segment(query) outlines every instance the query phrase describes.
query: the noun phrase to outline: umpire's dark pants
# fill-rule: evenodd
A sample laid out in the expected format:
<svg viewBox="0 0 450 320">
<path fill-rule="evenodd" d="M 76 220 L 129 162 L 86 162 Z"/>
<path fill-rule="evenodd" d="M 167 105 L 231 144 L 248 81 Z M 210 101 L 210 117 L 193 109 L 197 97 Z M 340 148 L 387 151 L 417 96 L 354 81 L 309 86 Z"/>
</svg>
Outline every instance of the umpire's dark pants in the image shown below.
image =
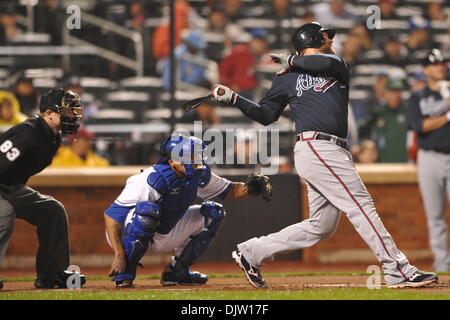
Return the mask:
<svg viewBox="0 0 450 320">
<path fill-rule="evenodd" d="M 49 196 L 43 195 L 29 187 L 23 185 L 15 187 L 13 191 L 6 192 L 0 191 L 0 262 L 5 252 L 13 231 L 15 218 L 22 219 L 37 227 L 37 233 L 39 244 L 36 260 L 36 265 L 37 277 L 60 272 L 66 269 L 70 265 L 69 250 L 68 227 L 68 218 L 64 207 L 60 202 Z"/>
</svg>

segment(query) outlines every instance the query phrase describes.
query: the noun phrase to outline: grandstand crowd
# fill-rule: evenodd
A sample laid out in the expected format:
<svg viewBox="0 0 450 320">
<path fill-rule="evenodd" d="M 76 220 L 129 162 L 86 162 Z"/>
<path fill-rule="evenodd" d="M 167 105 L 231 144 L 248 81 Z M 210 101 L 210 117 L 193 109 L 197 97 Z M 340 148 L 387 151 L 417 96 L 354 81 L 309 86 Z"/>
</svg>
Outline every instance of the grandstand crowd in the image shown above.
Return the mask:
<svg viewBox="0 0 450 320">
<path fill-rule="evenodd" d="M 351 64 L 351 80 L 349 114 L 349 138 L 355 161 L 364 163 L 385 162 L 414 162 L 416 155 L 415 135 L 408 127 L 406 115 L 410 92 L 424 88 L 427 80 L 422 71 L 422 61 L 431 48 L 439 48 L 448 61 L 450 53 L 450 8 L 447 1 L 407 0 L 333 0 L 325 1 L 303 0 L 174 0 L 175 32 L 176 85 L 182 101 L 184 93 L 209 91 L 217 83 L 224 84 L 247 98 L 257 100 L 263 95 L 279 67 L 270 60 L 269 52 L 292 52 L 289 42 L 293 31 L 304 23 L 314 21 L 337 29 L 333 48 Z M 169 118 L 167 94 L 170 89 L 170 38 L 169 1 L 138 1 L 98 0 L 84 1 L 40 0 L 33 8 L 33 32 L 47 37 L 31 40 L 22 36 L 28 33 L 27 17 L 29 10 L 17 1 L 0 1 L 0 48 L 27 46 L 47 46 L 51 48 L 68 45 L 64 36 L 68 5 L 75 3 L 81 8 L 81 16 L 85 12 L 140 34 L 144 50 L 143 74 L 137 79 L 135 71 L 115 61 L 83 55 L 71 57 L 68 68 L 63 56 L 50 57 L 8 55 L 6 51 L 0 53 L 0 123 L 2 127 L 16 124 L 37 113 L 40 95 L 52 86 L 68 88 L 80 94 L 85 102 L 85 124 L 154 123 Z M 129 59 L 136 59 L 137 53 L 132 40 L 94 26 L 82 24 L 81 29 L 69 31 L 74 36 Z M 246 122 L 240 114 L 216 104 L 203 104 L 194 114 L 176 115 L 180 123 L 200 120 L 206 125 Z M 82 153 L 72 155 L 85 159 L 89 149 L 96 148 L 106 161 L 74 161 L 79 165 L 133 164 L 143 159 L 128 159 L 116 151 L 126 150 L 127 141 L 120 140 L 104 149 L 90 142 Z M 379 12 L 380 28 L 374 28 L 368 21 L 374 11 L 367 9 L 374 4 Z M 92 140 L 95 136 L 83 129 L 81 137 Z M 289 120 L 289 108 L 283 114 Z M 108 117 L 114 109 L 117 117 Z"/>
</svg>

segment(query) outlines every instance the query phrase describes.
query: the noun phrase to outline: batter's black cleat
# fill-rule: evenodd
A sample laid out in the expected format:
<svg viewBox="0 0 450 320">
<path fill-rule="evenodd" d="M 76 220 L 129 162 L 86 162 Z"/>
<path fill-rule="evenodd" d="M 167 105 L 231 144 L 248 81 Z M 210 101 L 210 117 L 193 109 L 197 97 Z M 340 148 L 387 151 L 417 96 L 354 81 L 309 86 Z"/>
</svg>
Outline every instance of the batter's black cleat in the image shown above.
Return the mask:
<svg viewBox="0 0 450 320">
<path fill-rule="evenodd" d="M 435 273 L 425 272 L 418 270 L 417 271 L 405 280 L 402 282 L 395 284 L 391 285 L 387 285 L 387 288 L 414 288 L 421 287 L 429 285 L 438 281 L 438 277 Z"/>
<path fill-rule="evenodd" d="M 209 280 L 208 276 L 199 272 L 179 267 L 174 267 L 170 262 L 165 268 L 161 276 L 161 284 L 164 286 L 185 285 L 186 286 L 196 286 L 205 284 Z"/>
<path fill-rule="evenodd" d="M 76 285 L 76 281 L 71 281 L 75 279 L 68 279 L 76 273 L 68 270 L 62 272 L 53 274 L 45 275 L 39 275 L 35 281 L 34 286 L 39 289 L 68 288 L 71 284 Z M 86 280 L 84 275 L 78 274 L 80 288 L 85 284 Z"/>
<path fill-rule="evenodd" d="M 254 266 L 253 266 L 249 263 L 247 261 L 242 254 L 242 253 L 237 250 L 232 252 L 232 257 L 240 268 L 243 270 L 250 284 L 257 288 L 262 289 L 264 289 L 268 287 L 266 283 L 261 274 L 260 269 Z"/>
</svg>

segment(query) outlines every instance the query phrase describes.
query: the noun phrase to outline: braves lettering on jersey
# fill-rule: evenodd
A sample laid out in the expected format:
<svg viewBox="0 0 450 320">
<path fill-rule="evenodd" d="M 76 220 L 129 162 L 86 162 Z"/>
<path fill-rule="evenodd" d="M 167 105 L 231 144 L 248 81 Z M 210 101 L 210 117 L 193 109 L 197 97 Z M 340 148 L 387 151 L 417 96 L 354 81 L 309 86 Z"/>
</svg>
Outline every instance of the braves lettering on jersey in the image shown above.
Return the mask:
<svg viewBox="0 0 450 320">
<path fill-rule="evenodd" d="M 428 86 L 423 89 L 412 93 L 410 98 L 408 110 L 408 121 L 410 128 L 418 133 L 418 147 L 425 150 L 432 150 L 446 153 L 450 153 L 450 123 L 447 124 L 435 130 L 427 132 L 422 132 L 423 123 L 426 118 L 433 118 L 445 114 L 448 110 L 447 100 L 437 91 L 433 91 Z"/>
<path fill-rule="evenodd" d="M 244 114 L 256 121 L 268 125 L 276 121 L 288 104 L 293 114 L 297 133 L 309 131 L 318 131 L 346 138 L 348 129 L 349 68 L 348 64 L 343 58 L 333 55 L 318 54 L 300 57 L 296 56 L 293 60 L 293 66 L 290 71 L 277 76 L 273 79 L 272 86 L 264 98 L 257 104 L 239 95 L 234 104 L 239 107 Z"/>
<path fill-rule="evenodd" d="M 127 181 L 125 188 L 111 206 L 104 212 L 110 217 L 122 224 L 125 220 L 130 210 L 134 208 L 138 202 L 144 201 L 148 201 L 156 203 L 161 206 L 161 215 L 158 227 L 157 232 L 161 234 L 167 234 L 183 216 L 189 207 L 197 197 L 207 200 L 217 197 L 224 199 L 228 194 L 232 183 L 228 180 L 208 171 L 203 176 L 194 176 L 190 179 L 182 178 L 178 177 L 168 164 L 158 164 L 145 170 L 141 173 L 130 177 Z"/>
</svg>

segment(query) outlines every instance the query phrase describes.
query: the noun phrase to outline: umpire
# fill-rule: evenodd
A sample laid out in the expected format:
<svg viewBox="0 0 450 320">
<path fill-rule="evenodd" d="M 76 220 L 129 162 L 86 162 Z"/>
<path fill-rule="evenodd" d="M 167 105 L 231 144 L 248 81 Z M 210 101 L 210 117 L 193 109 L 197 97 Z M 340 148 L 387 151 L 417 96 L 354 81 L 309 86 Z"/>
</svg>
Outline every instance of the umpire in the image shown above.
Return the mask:
<svg viewBox="0 0 450 320">
<path fill-rule="evenodd" d="M 36 288 L 51 288 L 56 287 L 67 288 L 67 279 L 73 274 L 66 269 L 70 264 L 68 230 L 68 219 L 65 209 L 61 203 L 49 196 L 41 194 L 26 185 L 29 177 L 40 172 L 50 164 L 60 145 L 62 134 L 75 134 L 80 124 L 82 107 L 80 97 L 76 94 L 61 88 L 52 90 L 41 97 L 39 114 L 11 128 L 0 136 L 0 263 L 4 255 L 12 234 L 16 217 L 24 220 L 37 227 L 37 233 L 39 244 L 36 260 L 37 279 L 34 284 Z M 81 284 L 85 282 L 84 276 L 80 276 Z M 0 288 L 3 286 L 0 278 Z"/>
</svg>

